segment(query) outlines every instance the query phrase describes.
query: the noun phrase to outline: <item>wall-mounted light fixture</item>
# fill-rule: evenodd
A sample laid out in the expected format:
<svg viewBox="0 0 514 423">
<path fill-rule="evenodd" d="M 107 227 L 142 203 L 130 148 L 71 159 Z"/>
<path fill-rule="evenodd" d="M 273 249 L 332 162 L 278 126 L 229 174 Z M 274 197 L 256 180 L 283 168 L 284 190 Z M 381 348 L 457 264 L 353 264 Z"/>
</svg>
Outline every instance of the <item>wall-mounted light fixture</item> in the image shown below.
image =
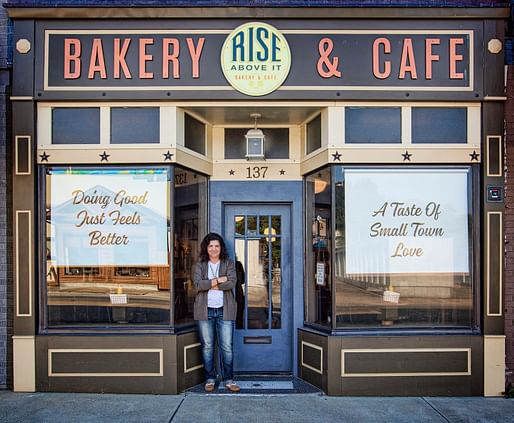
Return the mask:
<svg viewBox="0 0 514 423">
<path fill-rule="evenodd" d="M 249 116 L 254 119 L 254 128 L 249 130 L 248 131 L 245 136 L 246 140 L 246 153 L 245 157 L 249 160 L 254 159 L 264 159 L 264 143 L 265 137 L 262 130 L 257 128 L 257 119 L 261 119 L 261 115 L 258 113 L 253 113 Z"/>
</svg>

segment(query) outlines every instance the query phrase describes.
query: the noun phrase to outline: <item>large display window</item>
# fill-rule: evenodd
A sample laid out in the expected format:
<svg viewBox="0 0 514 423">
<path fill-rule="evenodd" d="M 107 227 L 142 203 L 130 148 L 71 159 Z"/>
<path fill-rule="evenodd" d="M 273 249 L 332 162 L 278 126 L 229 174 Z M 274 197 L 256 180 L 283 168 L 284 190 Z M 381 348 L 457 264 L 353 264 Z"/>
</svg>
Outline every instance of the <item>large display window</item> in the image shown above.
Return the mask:
<svg viewBox="0 0 514 423">
<path fill-rule="evenodd" d="M 67 327 L 160 326 L 173 324 L 172 311 L 176 311 L 178 320 L 183 319 L 185 298 L 183 292 L 190 279 L 191 257 L 199 235 L 204 228 L 205 217 L 199 217 L 198 184 L 206 184 L 206 178 L 183 169 L 166 166 L 147 166 L 143 167 L 45 167 L 44 243 L 46 274 L 43 295 L 45 305 L 44 324 L 47 328 Z M 175 241 L 171 242 L 175 207 L 180 224 L 175 225 Z M 171 291 L 172 281 L 175 281 L 175 291 Z M 171 200 L 175 191 L 175 201 Z"/>
<path fill-rule="evenodd" d="M 333 166 L 331 170 L 331 184 L 321 183 L 323 172 L 319 171 L 307 178 L 307 197 L 313 198 L 311 218 L 307 225 L 313 240 L 309 263 L 308 295 L 314 296 L 309 303 L 317 312 L 306 313 L 310 322 L 325 325 L 334 329 L 412 328 L 417 329 L 473 329 L 478 323 L 475 318 L 476 290 L 474 276 L 478 270 L 473 248 L 474 234 L 473 215 L 477 215 L 472 193 L 475 176 L 472 168 L 468 166 L 443 168 L 411 167 L 392 167 L 382 168 Z M 326 266 L 330 266 L 332 276 L 323 278 L 321 270 Z M 323 195 L 331 200 L 325 207 L 327 218 L 323 216 Z M 323 310 L 331 309 L 334 319 L 324 318 Z M 322 288 L 331 290 L 332 296 L 320 295 Z M 326 232 L 326 248 L 318 248 Z M 319 221 L 326 225 L 326 229 L 319 233 Z M 312 190 L 309 183 L 313 179 Z"/>
<path fill-rule="evenodd" d="M 203 237 L 207 232 L 207 201 L 208 197 L 206 177 L 195 172 L 177 166 L 175 167 L 174 216 L 174 269 L 173 273 L 174 285 L 173 298 L 174 322 L 175 326 L 186 326 L 194 324 L 193 313 L 193 306 L 196 293 L 192 280 L 192 267 L 199 257 L 200 243 Z"/>
<path fill-rule="evenodd" d="M 328 328 L 332 326 L 333 319 L 332 315 L 332 302 L 333 290 L 331 250 L 332 236 L 332 209 L 331 168 L 328 167 L 306 177 L 306 213 L 307 223 L 306 227 L 307 239 L 306 246 L 307 250 L 306 255 L 307 280 L 306 293 L 306 318 L 308 322 Z"/>
</svg>

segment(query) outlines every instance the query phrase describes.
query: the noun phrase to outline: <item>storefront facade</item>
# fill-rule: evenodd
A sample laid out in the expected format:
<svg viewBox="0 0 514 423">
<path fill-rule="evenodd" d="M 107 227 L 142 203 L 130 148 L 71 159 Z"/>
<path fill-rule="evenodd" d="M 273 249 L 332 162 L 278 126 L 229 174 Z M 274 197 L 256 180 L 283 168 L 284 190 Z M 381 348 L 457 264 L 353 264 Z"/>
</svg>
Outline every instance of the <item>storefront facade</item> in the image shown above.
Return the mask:
<svg viewBox="0 0 514 423">
<path fill-rule="evenodd" d="M 13 219 L 15 294 L 14 337 L 14 390 L 21 391 L 129 392 L 178 393 L 202 381 L 200 346 L 192 317 L 194 294 L 190 275 L 202 237 L 211 230 L 223 234 L 242 279 L 234 344 L 236 373 L 294 374 L 332 395 L 499 395 L 504 388 L 503 257 L 503 103 L 505 99 L 502 45 L 507 8 L 438 10 L 420 9 L 258 9 L 217 9 L 79 9 L 21 8 L 14 3 L 8 10 L 14 23 L 13 110 Z"/>
</svg>

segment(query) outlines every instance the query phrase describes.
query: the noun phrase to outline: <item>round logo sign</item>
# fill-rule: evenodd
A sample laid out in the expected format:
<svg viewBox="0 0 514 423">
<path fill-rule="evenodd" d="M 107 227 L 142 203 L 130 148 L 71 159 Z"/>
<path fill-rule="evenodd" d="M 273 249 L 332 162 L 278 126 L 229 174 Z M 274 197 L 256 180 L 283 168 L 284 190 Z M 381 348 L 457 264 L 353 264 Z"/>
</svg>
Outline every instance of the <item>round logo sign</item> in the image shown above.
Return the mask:
<svg viewBox="0 0 514 423">
<path fill-rule="evenodd" d="M 221 64 L 224 75 L 228 82 L 239 92 L 252 96 L 261 96 L 271 93 L 281 86 L 287 77 L 291 67 L 291 53 L 286 39 L 278 30 L 269 24 L 258 22 L 252 22 L 241 25 L 231 32 L 223 44 L 221 55 Z"/>
</svg>

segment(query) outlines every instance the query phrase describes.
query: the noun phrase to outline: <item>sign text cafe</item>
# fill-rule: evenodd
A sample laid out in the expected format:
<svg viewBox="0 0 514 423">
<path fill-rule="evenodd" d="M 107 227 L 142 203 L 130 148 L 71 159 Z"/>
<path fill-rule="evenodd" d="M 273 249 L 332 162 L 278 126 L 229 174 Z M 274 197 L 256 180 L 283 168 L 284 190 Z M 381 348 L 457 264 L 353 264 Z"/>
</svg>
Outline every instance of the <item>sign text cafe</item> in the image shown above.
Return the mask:
<svg viewBox="0 0 514 423">
<path fill-rule="evenodd" d="M 45 62 L 45 91 L 81 89 L 98 90 L 141 88 L 188 90 L 202 87 L 213 90 L 227 88 L 227 81 L 238 91 L 251 96 L 262 96 L 277 90 L 294 90 L 300 87 L 314 87 L 325 89 L 336 87 L 379 89 L 413 89 L 472 90 L 473 30 L 337 30 L 331 29 L 303 31 L 290 29 L 281 31 L 266 23 L 250 22 L 231 30 L 97 30 L 49 30 L 45 32 L 47 47 Z"/>
</svg>

